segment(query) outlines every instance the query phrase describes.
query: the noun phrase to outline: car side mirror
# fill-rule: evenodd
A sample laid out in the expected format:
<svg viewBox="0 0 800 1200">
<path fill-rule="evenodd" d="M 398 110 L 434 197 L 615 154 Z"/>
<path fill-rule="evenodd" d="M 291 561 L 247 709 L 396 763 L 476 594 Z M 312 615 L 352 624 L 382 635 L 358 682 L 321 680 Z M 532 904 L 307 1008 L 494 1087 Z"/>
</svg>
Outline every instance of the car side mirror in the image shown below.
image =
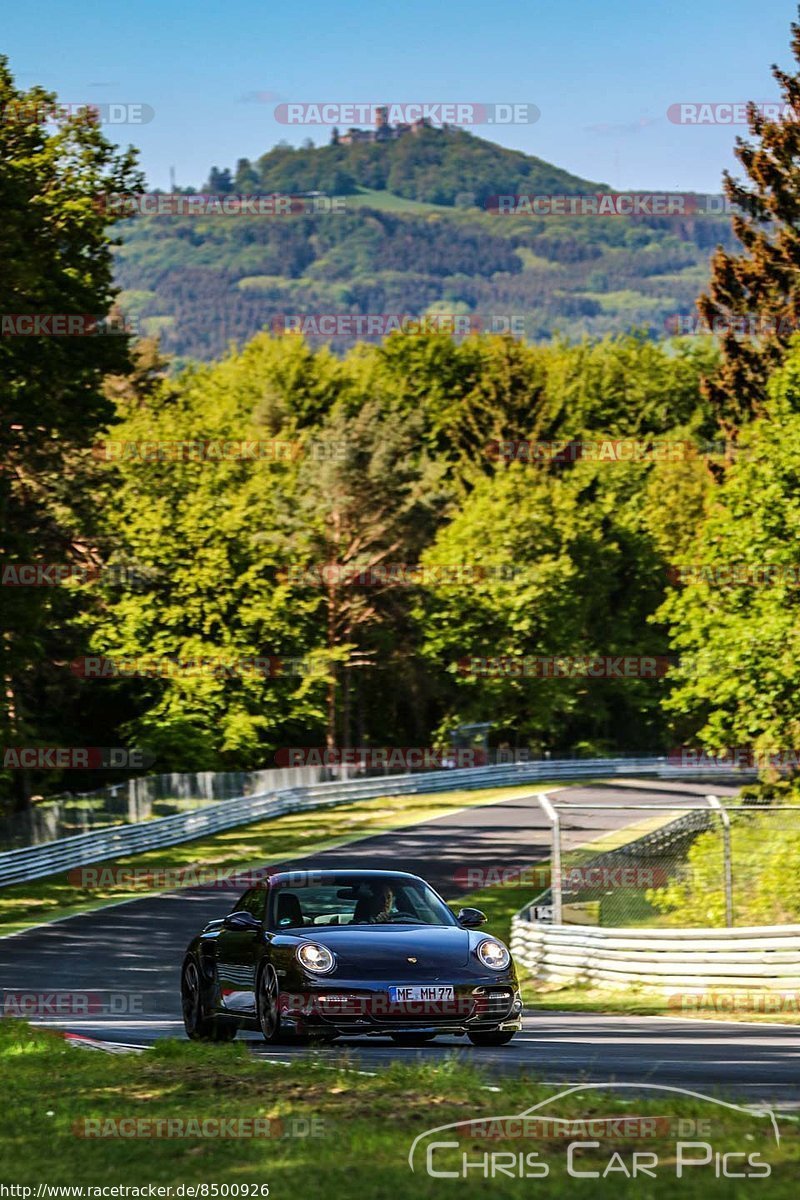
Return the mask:
<svg viewBox="0 0 800 1200">
<path fill-rule="evenodd" d="M 475 928 L 484 924 L 488 919 L 486 915 L 479 909 L 471 907 L 467 907 L 460 910 L 457 915 L 458 922 L 465 928 Z"/>
<path fill-rule="evenodd" d="M 253 914 L 245 910 L 239 910 L 231 913 L 223 918 L 223 927 L 229 930 L 236 931 L 247 931 L 256 932 L 261 930 L 262 924 Z"/>
</svg>

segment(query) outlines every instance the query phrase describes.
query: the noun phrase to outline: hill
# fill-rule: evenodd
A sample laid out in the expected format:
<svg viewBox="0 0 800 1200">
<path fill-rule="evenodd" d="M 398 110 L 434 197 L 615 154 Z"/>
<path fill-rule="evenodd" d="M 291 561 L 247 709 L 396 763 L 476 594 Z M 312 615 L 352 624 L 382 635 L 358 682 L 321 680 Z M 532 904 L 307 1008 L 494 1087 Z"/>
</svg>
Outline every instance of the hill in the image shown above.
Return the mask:
<svg viewBox="0 0 800 1200">
<path fill-rule="evenodd" d="M 503 216 L 486 210 L 492 195 L 525 193 L 573 195 L 608 190 L 540 160 L 458 131 L 432 129 L 393 142 L 301 149 L 278 146 L 253 164 L 241 159 L 234 173 L 212 171 L 214 184 L 236 193 L 325 193 L 340 197 L 343 211 L 276 216 L 151 216 L 124 222 L 116 266 L 122 306 L 147 333 L 160 332 L 164 348 L 180 360 L 216 358 L 232 340 L 241 343 L 266 326 L 280 327 L 287 315 L 349 313 L 471 313 L 482 327 L 512 326 L 534 341 L 647 327 L 655 337 L 666 335 L 676 314 L 689 314 L 706 279 L 708 257 L 716 243 L 733 244 L 729 220 L 705 214 L 680 216 Z M 331 339 L 336 349 L 346 344 L 346 336 Z"/>
<path fill-rule="evenodd" d="M 463 194 L 472 196 L 474 204 L 481 208 L 493 194 L 529 192 L 573 194 L 605 187 L 573 175 L 534 156 L 505 148 L 458 129 L 429 127 L 394 140 L 296 149 L 279 144 L 253 164 L 241 159 L 230 183 L 234 192 L 292 192 L 316 190 L 331 194 L 348 195 L 365 188 L 388 193 L 410 200 L 453 206 Z"/>
</svg>

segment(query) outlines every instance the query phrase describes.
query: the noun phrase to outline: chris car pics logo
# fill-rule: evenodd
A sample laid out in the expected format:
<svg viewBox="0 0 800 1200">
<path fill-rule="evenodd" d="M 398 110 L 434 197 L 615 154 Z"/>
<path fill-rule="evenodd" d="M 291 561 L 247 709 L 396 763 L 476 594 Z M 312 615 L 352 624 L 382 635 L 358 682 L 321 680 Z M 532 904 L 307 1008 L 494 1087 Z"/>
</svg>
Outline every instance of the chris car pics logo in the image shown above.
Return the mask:
<svg viewBox="0 0 800 1200">
<path fill-rule="evenodd" d="M 524 1179 L 532 1181 L 556 1179 L 613 1180 L 684 1178 L 702 1183 L 712 1179 L 746 1180 L 756 1195 L 759 1182 L 770 1177 L 776 1148 L 780 1146 L 780 1132 L 774 1111 L 762 1106 L 752 1109 L 680 1087 L 659 1084 L 614 1082 L 574 1084 L 518 1113 L 472 1117 L 430 1128 L 414 1138 L 407 1157 L 410 1170 L 440 1181 Z M 620 1103 L 620 1112 L 597 1115 L 601 1100 L 613 1110 L 615 1092 L 636 1088 L 637 1100 L 643 1092 L 653 1108 L 651 1094 L 665 1103 L 654 1114 L 637 1115 L 629 1101 Z M 554 1115 L 558 1102 L 584 1098 L 590 1115 Z M 680 1113 L 670 1111 L 670 1101 L 680 1100 Z"/>
</svg>

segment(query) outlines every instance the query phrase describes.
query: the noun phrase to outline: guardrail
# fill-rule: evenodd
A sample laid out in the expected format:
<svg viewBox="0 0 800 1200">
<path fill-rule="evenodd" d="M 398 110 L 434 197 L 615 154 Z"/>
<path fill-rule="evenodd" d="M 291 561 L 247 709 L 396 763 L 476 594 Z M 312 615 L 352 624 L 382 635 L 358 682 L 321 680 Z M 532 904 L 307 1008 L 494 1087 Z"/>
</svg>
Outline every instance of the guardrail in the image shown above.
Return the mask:
<svg viewBox="0 0 800 1200">
<path fill-rule="evenodd" d="M 549 780 L 643 775 L 672 778 L 676 769 L 661 757 L 572 760 L 546 760 L 386 777 L 382 776 L 273 791 L 227 800 L 197 810 L 134 824 L 113 827 L 0 854 L 0 887 L 35 879 L 70 869 L 185 842 L 223 830 L 284 815 L 384 795 L 401 795 L 512 786 L 544 779 Z M 722 768 L 714 772 L 716 777 L 728 777 L 731 770 Z M 752 774 L 742 771 L 738 776 L 743 780 Z"/>
<path fill-rule="evenodd" d="M 0 818 L 0 852 L 37 845 L 118 825 L 131 824 L 201 808 L 207 805 L 235 798 L 319 783 L 332 778 L 323 768 L 311 766 L 269 768 L 250 772 L 236 771 L 173 772 L 165 774 L 137 776 L 90 791 L 48 796 L 20 812 L 7 813 Z M 345 768 L 344 779 L 357 775 L 356 768 Z"/>
<path fill-rule="evenodd" d="M 517 962 L 525 966 L 538 981 L 624 989 L 634 985 L 673 994 L 679 990 L 691 995 L 711 989 L 732 989 L 756 992 L 796 992 L 800 987 L 800 925 L 729 928 L 631 929 L 539 924 L 528 921 L 519 914 L 513 918 L 510 947 Z"/>
</svg>

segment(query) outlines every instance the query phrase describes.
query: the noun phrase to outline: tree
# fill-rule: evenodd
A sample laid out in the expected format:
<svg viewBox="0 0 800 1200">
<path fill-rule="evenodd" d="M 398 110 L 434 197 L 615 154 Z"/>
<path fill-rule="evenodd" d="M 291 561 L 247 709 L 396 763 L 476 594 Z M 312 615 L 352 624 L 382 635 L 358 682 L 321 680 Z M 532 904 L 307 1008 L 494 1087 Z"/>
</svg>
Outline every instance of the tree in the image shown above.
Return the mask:
<svg viewBox="0 0 800 1200">
<path fill-rule="evenodd" d="M 695 730 L 701 743 L 715 752 L 733 747 L 767 751 L 791 750 L 800 746 L 800 577 L 798 570 L 800 521 L 800 348 L 794 348 L 770 384 L 762 415 L 742 431 L 737 446 L 737 456 L 716 493 L 709 514 L 692 543 L 678 559 L 682 583 L 668 597 L 658 617 L 670 625 L 672 645 L 682 655 L 668 707 L 681 734 Z"/>
<path fill-rule="evenodd" d="M 233 189 L 233 182 L 230 169 L 221 170 L 216 167 L 212 167 L 210 173 L 208 182 L 204 190 L 214 195 L 230 193 Z"/>
<path fill-rule="evenodd" d="M 240 158 L 237 162 L 233 185 L 234 189 L 237 193 L 249 193 L 257 190 L 259 183 L 258 173 L 247 158 Z"/>
<path fill-rule="evenodd" d="M 308 456 L 300 467 L 291 520 L 294 556 L 307 564 L 318 598 L 318 611 L 323 615 L 329 668 L 326 741 L 333 748 L 341 734 L 343 745 L 350 746 L 352 674 L 354 668 L 372 666 L 402 674 L 402 634 L 409 602 L 408 575 L 404 568 L 412 566 L 431 537 L 445 498 L 440 482 L 445 469 L 422 450 L 422 422 L 420 415 L 385 412 L 379 401 L 370 398 L 351 413 L 343 403 L 333 410 L 314 437 L 322 453 L 321 462 Z"/>
<path fill-rule="evenodd" d="M 785 116 L 778 120 L 767 120 L 752 103 L 748 108 L 748 128 L 757 145 L 737 137 L 736 154 L 748 179 L 743 184 L 724 172 L 724 193 L 734 206 L 733 227 L 743 247 L 742 253 L 727 252 L 720 246 L 713 257 L 710 288 L 697 302 L 703 321 L 721 337 L 722 360 L 719 372 L 707 381 L 707 394 L 723 427 L 730 432 L 762 409 L 766 395 L 765 384 L 770 373 L 782 360 L 800 321 L 800 288 L 796 285 L 800 264 L 800 24 L 793 23 L 791 45 L 798 70 L 791 74 L 773 66 L 773 74 L 781 90 Z"/>
<path fill-rule="evenodd" d="M 103 610 L 88 617 L 94 653 L 111 661 L 142 662 L 143 675 L 97 680 L 92 683 L 126 710 L 125 735 L 155 755 L 159 767 L 183 770 L 241 768 L 263 764 L 268 753 L 305 731 L 324 730 L 326 670 L 313 656 L 325 640 L 316 615 L 316 601 L 303 601 L 286 577 L 294 553 L 285 515 L 296 507 L 297 473 L 312 420 L 333 404 L 341 386 L 342 367 L 326 352 L 315 356 L 296 338 L 271 339 L 263 334 L 238 353 L 211 367 L 186 371 L 175 379 L 154 382 L 151 354 L 140 363 L 137 376 L 115 386 L 120 422 L 108 434 L 112 443 L 132 449 L 113 453 L 109 466 L 115 495 L 106 512 L 105 535 L 135 566 L 142 585 L 104 596 Z M 163 447 L 162 459 L 135 452 L 144 444 Z M 308 673 L 282 663 L 313 658 Z M 208 453 L 178 447 L 210 446 Z"/>
<path fill-rule="evenodd" d="M 417 610 L 422 651 L 433 667 L 451 678 L 451 705 L 445 716 L 446 725 L 489 719 L 502 736 L 539 749 L 583 746 L 598 751 L 621 744 L 651 748 L 661 738 L 658 708 L 662 681 L 654 677 L 617 680 L 582 676 L 577 661 L 585 657 L 654 656 L 665 651 L 663 633 L 647 624 L 663 593 L 665 574 L 643 514 L 641 495 L 650 468 L 645 464 L 580 463 L 559 477 L 534 465 L 515 464 L 480 482 L 422 559 L 427 566 L 463 570 L 464 578 L 432 583 Z"/>
<path fill-rule="evenodd" d="M 86 109 L 68 118 L 58 112 L 55 97 L 38 87 L 24 93 L 15 86 L 6 58 L 0 58 L 0 201 L 4 216 L 0 229 L 0 323 L 16 314 L 89 314 L 100 322 L 110 313 L 116 293 L 112 283 L 112 243 L 107 229 L 117 218 L 109 197 L 142 189 L 133 151 L 119 152 L 102 136 L 97 118 Z M 104 374 L 128 368 L 128 338 L 118 331 L 104 336 L 13 336 L 14 328 L 4 328 L 0 343 L 0 569 L 26 563 L 85 564 L 92 560 L 96 466 L 89 449 L 97 432 L 113 411 L 101 388 Z M 0 588 L 4 633 L 0 642 L 4 703 L 0 720 L 0 740 L 4 746 L 58 739 L 70 727 L 69 708 L 76 696 L 63 671 L 74 644 L 75 597 L 64 588 Z M 36 780 L 14 775 L 16 802 L 24 806 Z"/>
</svg>

